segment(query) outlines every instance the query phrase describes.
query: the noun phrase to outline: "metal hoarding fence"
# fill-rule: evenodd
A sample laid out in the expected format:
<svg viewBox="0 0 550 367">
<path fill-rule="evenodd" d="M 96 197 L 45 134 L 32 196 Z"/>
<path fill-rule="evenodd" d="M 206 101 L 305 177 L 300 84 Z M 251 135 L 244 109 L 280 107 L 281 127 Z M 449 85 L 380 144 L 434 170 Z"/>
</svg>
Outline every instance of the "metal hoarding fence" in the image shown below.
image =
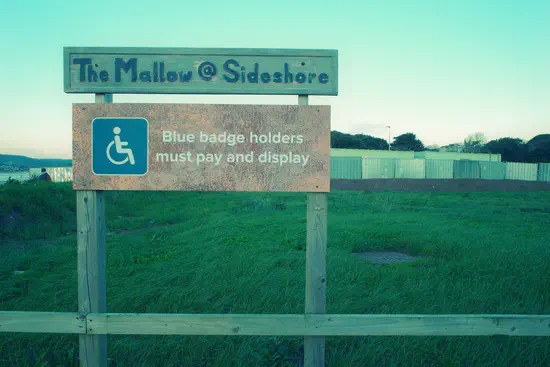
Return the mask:
<svg viewBox="0 0 550 367">
<path fill-rule="evenodd" d="M 453 171 L 454 161 L 450 160 L 425 160 L 426 179 L 453 179 Z"/>
<path fill-rule="evenodd" d="M 395 159 L 366 158 L 363 158 L 362 179 L 391 178 L 395 178 Z"/>
<path fill-rule="evenodd" d="M 362 157 L 331 157 L 330 162 L 330 175 L 331 179 L 362 179 Z"/>
<path fill-rule="evenodd" d="M 476 161 L 462 160 L 454 161 L 453 174 L 453 178 L 458 179 L 480 179 L 480 162 Z"/>
<path fill-rule="evenodd" d="M 540 181 L 550 182 L 550 163 L 539 163 L 537 180 Z"/>
<path fill-rule="evenodd" d="M 506 162 L 506 179 L 513 180 L 536 181 L 537 177 L 538 165 L 535 163 L 528 163 Z"/>
<path fill-rule="evenodd" d="M 426 174 L 425 160 L 421 159 L 396 159 L 395 178 L 424 179 Z"/>
<path fill-rule="evenodd" d="M 500 162 L 480 162 L 480 178 L 483 179 L 504 180 L 506 175 L 506 163 Z"/>
</svg>

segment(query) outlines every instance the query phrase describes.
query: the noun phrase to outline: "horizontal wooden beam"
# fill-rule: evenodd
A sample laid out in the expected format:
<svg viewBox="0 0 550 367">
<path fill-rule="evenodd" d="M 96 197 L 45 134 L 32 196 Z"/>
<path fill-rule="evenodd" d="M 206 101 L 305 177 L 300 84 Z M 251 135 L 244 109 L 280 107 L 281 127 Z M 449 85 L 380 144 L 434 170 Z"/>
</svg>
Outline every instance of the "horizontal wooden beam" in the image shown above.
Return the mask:
<svg viewBox="0 0 550 367">
<path fill-rule="evenodd" d="M 370 335 L 389 336 L 393 335 L 424 336 L 432 335 L 447 336 L 505 335 L 516 336 L 550 336 L 550 315 L 364 315 L 308 315 L 286 314 L 282 315 L 260 314 L 121 314 L 108 313 L 100 314 L 89 314 L 86 320 L 77 313 L 0 311 L 0 332 L 96 334 L 147 335 L 267 335 L 320 336 L 361 336 Z"/>
<path fill-rule="evenodd" d="M 158 335 L 251 335 L 336 336 L 363 336 L 370 335 L 389 336 L 393 335 L 412 336 L 470 336 L 493 335 L 528 336 L 550 336 L 550 315 L 376 315 L 295 315 L 291 314 L 281 315 L 258 314 L 254 315 L 230 314 L 89 314 L 87 321 L 87 334 L 125 334 Z"/>
<path fill-rule="evenodd" d="M 0 311 L 0 332 L 44 333 L 57 333 L 82 334 L 86 334 L 86 320 L 77 313 L 51 312 L 32 312 L 10 311 Z"/>
</svg>

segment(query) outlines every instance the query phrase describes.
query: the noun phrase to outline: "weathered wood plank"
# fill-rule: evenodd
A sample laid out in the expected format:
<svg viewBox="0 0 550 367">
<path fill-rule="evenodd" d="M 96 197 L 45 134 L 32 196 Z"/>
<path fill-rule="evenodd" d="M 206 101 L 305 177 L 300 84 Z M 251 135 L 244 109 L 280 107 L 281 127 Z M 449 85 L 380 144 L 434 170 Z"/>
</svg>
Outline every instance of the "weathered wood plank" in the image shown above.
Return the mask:
<svg viewBox="0 0 550 367">
<path fill-rule="evenodd" d="M 326 193 L 308 193 L 307 216 L 307 236 L 306 259 L 306 285 L 305 314 L 324 314 L 326 310 L 326 258 L 327 236 L 328 196 Z M 304 363 L 305 367 L 323 367 L 325 364 L 325 340 L 324 336 L 306 336 L 304 339 Z M 308 96 L 298 96 L 299 105 L 308 105 Z"/>
<path fill-rule="evenodd" d="M 82 334 L 86 333 L 86 328 L 85 319 L 77 313 L 47 312 L 33 312 L 11 311 L 0 311 L 0 332 L 46 333 L 55 333 Z"/>
<path fill-rule="evenodd" d="M 326 193 L 308 193 L 307 220 L 307 238 L 306 261 L 306 314 L 321 314 L 326 312 L 326 259 L 327 237 L 327 221 L 328 201 Z"/>
<path fill-rule="evenodd" d="M 400 335 L 405 336 L 476 336 L 499 335 L 522 336 L 550 336 L 550 315 L 403 315 L 399 314 L 391 315 L 302 315 L 288 314 L 284 315 L 208 314 L 108 314 L 89 314 L 87 320 L 88 334 L 153 335 L 238 335 L 323 336 L 365 336 L 369 335 L 388 336 Z"/>
<path fill-rule="evenodd" d="M 326 264 L 328 195 L 325 193 L 308 193 L 307 226 L 306 269 L 306 291 L 305 314 L 324 314 L 326 311 Z M 325 340 L 324 336 L 306 336 L 304 340 L 304 365 L 307 367 L 323 367 L 325 364 Z"/>
<path fill-rule="evenodd" d="M 105 237 L 105 210 L 104 193 L 100 191 L 77 191 L 77 200 L 78 284 L 78 311 L 83 315 L 93 312 L 106 312 L 106 260 Z M 79 340 L 79 357 L 81 366 L 107 366 L 107 340 L 105 335 L 80 335 Z M 96 95 L 96 103 L 112 103 L 112 95 Z"/>
</svg>

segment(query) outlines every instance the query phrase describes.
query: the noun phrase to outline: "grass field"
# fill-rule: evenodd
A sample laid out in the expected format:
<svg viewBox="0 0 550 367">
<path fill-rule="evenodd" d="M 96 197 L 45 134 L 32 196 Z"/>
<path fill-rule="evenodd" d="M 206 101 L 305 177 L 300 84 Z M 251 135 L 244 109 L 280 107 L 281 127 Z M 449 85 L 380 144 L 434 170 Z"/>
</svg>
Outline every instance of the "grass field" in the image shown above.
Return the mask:
<svg viewBox="0 0 550 367">
<path fill-rule="evenodd" d="M 329 194 L 329 232 L 327 274 L 327 313 L 388 313 L 455 314 L 475 313 L 550 314 L 550 192 L 480 193 L 372 193 L 337 191 Z M 302 313 L 304 309 L 306 210 L 306 194 L 110 192 L 106 194 L 108 227 L 107 246 L 107 308 L 109 312 L 198 313 Z M 77 311 L 75 195 L 68 184 L 49 185 L 3 185 L 0 192 L 0 310 L 45 311 Z M 550 366 L 550 338 L 493 336 L 487 337 L 327 337 L 327 366 Z M 111 366 L 297 366 L 302 362 L 302 337 L 196 337 L 108 336 Z M 0 366 L 77 366 L 78 336 L 17 334 L 0 334 Z M 351 252 L 374 249 L 398 249 L 422 257 L 414 263 L 374 266 Z"/>
</svg>

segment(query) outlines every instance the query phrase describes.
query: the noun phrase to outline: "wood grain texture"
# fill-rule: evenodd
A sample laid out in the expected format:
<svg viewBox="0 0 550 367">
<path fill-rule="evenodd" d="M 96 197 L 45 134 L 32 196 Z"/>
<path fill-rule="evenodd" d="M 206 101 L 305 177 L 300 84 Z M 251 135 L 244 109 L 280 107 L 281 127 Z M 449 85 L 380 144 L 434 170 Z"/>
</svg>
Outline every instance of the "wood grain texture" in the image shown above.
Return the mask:
<svg viewBox="0 0 550 367">
<path fill-rule="evenodd" d="M 87 322 L 89 334 L 152 335 L 234 335 L 327 336 L 366 336 L 370 335 L 385 336 L 477 336 L 486 335 L 535 336 L 550 336 L 550 315 L 400 315 L 322 315 L 310 314 L 302 315 L 288 314 L 284 315 L 204 314 L 89 314 Z"/>
<path fill-rule="evenodd" d="M 78 313 L 0 311 L 0 332 L 87 334 L 97 336 L 101 334 L 140 335 L 267 335 L 296 336 L 306 335 L 319 336 L 365 336 L 369 335 L 388 336 L 482 336 L 498 335 L 521 336 L 550 336 L 550 315 L 515 315 L 493 314 L 453 315 L 397 314 L 363 315 L 343 314 L 339 315 L 259 314 L 153 314 L 91 313 L 82 319 Z"/>
<path fill-rule="evenodd" d="M 64 90 L 68 93 L 95 93 L 198 94 L 283 94 L 338 95 L 338 50 L 280 49 L 188 48 L 87 47 L 64 47 Z M 137 60 L 135 80 L 131 78 L 131 69 L 120 72 L 120 79 L 116 79 L 116 58 L 121 58 L 126 62 L 132 58 Z M 203 62 L 210 62 L 217 69 L 211 78 L 203 78 L 200 69 Z M 244 82 L 240 77 L 241 67 L 245 68 L 246 73 L 254 71 L 257 63 L 259 68 L 256 80 L 252 81 L 245 77 Z M 292 80 L 283 79 L 279 82 L 275 82 L 275 73 L 285 73 L 285 63 L 293 76 Z M 236 73 L 232 74 L 226 70 L 224 65 L 229 59 L 238 62 L 233 67 Z M 160 77 L 150 81 L 142 80 L 141 72 L 148 72 Z M 179 73 L 191 72 L 192 77 L 185 82 L 180 79 Z M 239 81 L 229 82 L 223 76 L 239 76 Z M 170 82 L 167 78 L 167 74 L 170 70 L 178 77 Z M 298 73 L 303 73 L 307 78 L 299 81 L 295 78 Z M 108 72 L 108 77 L 101 79 L 98 74 L 102 71 Z M 329 77 L 322 84 L 319 78 L 322 73 Z M 264 81 L 260 75 L 267 73 L 271 76 Z M 88 73 L 88 66 L 95 73 L 92 78 Z M 91 61 L 81 69 L 82 60 Z M 160 73 L 161 61 L 165 73 Z"/>
<path fill-rule="evenodd" d="M 77 232 L 78 270 L 78 310 L 80 314 L 86 315 L 92 312 L 106 312 L 106 260 L 105 237 L 105 208 L 104 193 L 99 191 L 77 191 Z M 107 341 L 105 335 L 80 335 L 79 340 L 80 352 L 79 357 L 81 366 L 107 366 Z"/>
<path fill-rule="evenodd" d="M 85 318 L 76 313 L 48 312 L 31 312 L 9 311 L 0 311 L 0 332 L 42 333 L 66 334 L 86 334 L 86 329 Z"/>
<path fill-rule="evenodd" d="M 81 315 L 86 315 L 91 312 L 106 312 L 106 281 L 105 204 L 104 193 L 100 191 L 79 191 L 77 195 L 77 242 L 78 264 L 78 310 Z M 103 335 L 80 335 L 79 340 L 79 359 L 81 367 L 94 366 L 107 367 L 107 337 Z M 113 103 L 113 94 L 99 94 L 94 97 L 97 104 Z"/>
<path fill-rule="evenodd" d="M 307 216 L 307 236 L 306 259 L 306 277 L 305 310 L 305 314 L 322 314 L 326 312 L 326 258 L 327 236 L 328 194 L 324 193 L 308 193 Z M 307 367 L 323 367 L 325 364 L 325 340 L 324 336 L 306 336 L 304 339 L 304 365 Z M 309 101 L 307 96 L 299 96 L 299 105 L 307 105 Z"/>
</svg>

